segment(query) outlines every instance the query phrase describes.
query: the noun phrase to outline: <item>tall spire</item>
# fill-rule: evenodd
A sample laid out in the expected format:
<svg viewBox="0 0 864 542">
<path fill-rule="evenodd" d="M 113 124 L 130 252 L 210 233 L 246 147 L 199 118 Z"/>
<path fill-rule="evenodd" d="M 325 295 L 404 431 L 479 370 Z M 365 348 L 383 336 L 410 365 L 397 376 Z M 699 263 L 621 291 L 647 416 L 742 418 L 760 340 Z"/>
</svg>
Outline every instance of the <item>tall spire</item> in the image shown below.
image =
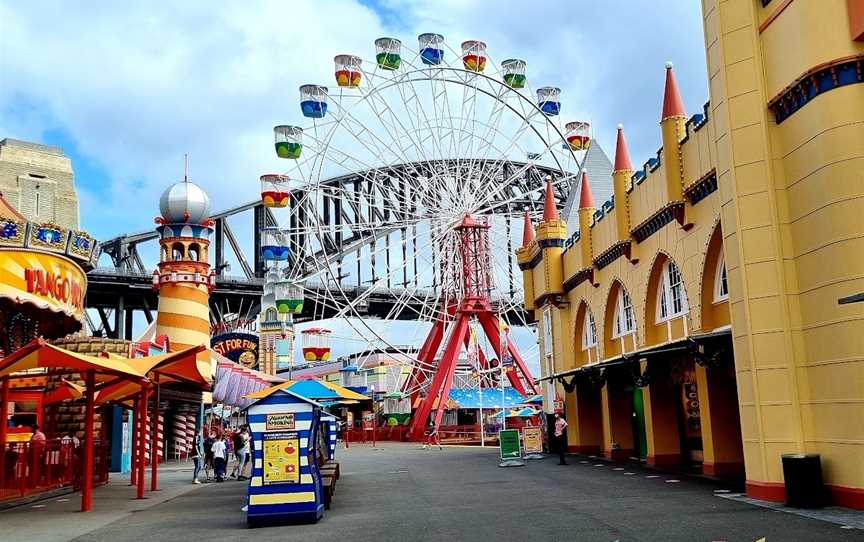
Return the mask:
<svg viewBox="0 0 864 542">
<path fill-rule="evenodd" d="M 679 91 L 673 70 L 673 66 L 671 62 L 666 62 L 666 75 L 664 97 L 662 117 L 661 120 L 673 117 L 686 116 L 684 104 Z"/>
<path fill-rule="evenodd" d="M 528 211 L 526 209 L 524 217 L 523 235 L 522 242 L 522 247 L 528 246 L 534 238 L 534 227 Z"/>
<path fill-rule="evenodd" d="M 551 178 L 547 176 L 547 180 L 544 204 L 543 222 L 546 223 L 551 221 L 560 219 L 555 201 Z"/>
<path fill-rule="evenodd" d="M 623 125 L 619 124 L 617 131 L 617 137 L 615 157 L 614 171 L 618 171 L 633 170 L 631 163 L 627 146 L 623 130 Z"/>
<path fill-rule="evenodd" d="M 579 209 L 595 208 L 587 173 L 583 171 L 580 189 L 580 198 Z"/>
</svg>

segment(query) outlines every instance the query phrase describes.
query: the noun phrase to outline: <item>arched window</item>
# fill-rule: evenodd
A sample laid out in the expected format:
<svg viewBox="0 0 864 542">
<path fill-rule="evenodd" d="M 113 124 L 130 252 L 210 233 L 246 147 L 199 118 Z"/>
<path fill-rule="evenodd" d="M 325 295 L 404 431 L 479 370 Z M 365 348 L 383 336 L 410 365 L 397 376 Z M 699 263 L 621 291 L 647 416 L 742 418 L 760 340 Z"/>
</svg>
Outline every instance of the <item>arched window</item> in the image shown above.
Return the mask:
<svg viewBox="0 0 864 542">
<path fill-rule="evenodd" d="M 268 308 L 266 311 L 266 315 L 265 317 L 267 321 L 274 321 L 278 318 L 276 309 L 272 308 Z"/>
<path fill-rule="evenodd" d="M 596 347 L 598 342 L 595 322 L 591 311 L 586 309 L 586 314 L 585 314 L 583 331 L 582 348 L 583 350 L 587 350 L 591 348 Z"/>
<path fill-rule="evenodd" d="M 613 339 L 635 333 L 636 327 L 634 313 L 631 300 L 629 294 L 622 286 L 619 290 L 618 298 L 616 303 L 615 314 L 613 324 Z"/>
<path fill-rule="evenodd" d="M 714 302 L 721 302 L 727 300 L 729 296 L 728 288 L 727 275 L 725 263 L 725 256 L 721 253 L 717 266 L 715 280 Z"/>
<path fill-rule="evenodd" d="M 199 261 L 199 246 L 196 244 L 191 244 L 188 249 L 188 259 L 191 261 Z"/>
<path fill-rule="evenodd" d="M 658 289 L 657 316 L 657 322 L 661 322 L 672 319 L 687 313 L 689 309 L 684 288 L 683 279 L 677 266 L 671 259 L 667 259 L 663 267 L 660 283 Z"/>
<path fill-rule="evenodd" d="M 183 245 L 179 243 L 175 243 L 172 247 L 172 261 L 182 261 L 184 256 L 184 249 Z"/>
</svg>

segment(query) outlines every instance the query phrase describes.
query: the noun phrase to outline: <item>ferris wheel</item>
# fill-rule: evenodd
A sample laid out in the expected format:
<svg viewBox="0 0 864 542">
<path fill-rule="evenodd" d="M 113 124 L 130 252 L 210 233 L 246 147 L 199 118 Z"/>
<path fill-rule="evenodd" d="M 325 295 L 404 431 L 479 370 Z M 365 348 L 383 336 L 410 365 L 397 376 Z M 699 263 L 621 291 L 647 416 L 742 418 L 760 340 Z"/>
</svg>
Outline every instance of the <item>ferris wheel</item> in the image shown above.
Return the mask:
<svg viewBox="0 0 864 542">
<path fill-rule="evenodd" d="M 527 62 L 519 58 L 495 62 L 483 41 L 467 40 L 454 50 L 439 33 L 418 35 L 416 50 L 395 38 L 375 39 L 373 59 L 343 53 L 333 57 L 335 85 L 302 84 L 298 110 L 304 121 L 274 127 L 275 151 L 285 171 L 261 176 L 261 198 L 277 220 L 263 231 L 262 255 L 269 263 L 267 288 L 282 315 L 305 313 L 312 319 L 335 318 L 343 320 L 371 348 L 384 346 L 403 353 L 412 375 L 403 391 L 409 395 L 447 392 L 455 377 L 475 377 L 480 387 L 498 384 L 503 364 L 512 364 L 510 382 L 526 394 L 535 388 L 523 361 L 536 355 L 536 340 L 525 340 L 529 350 L 508 351 L 509 333 L 534 333 L 523 312 L 521 276 L 513 252 L 521 244 L 523 218 L 541 213 L 547 189 L 562 203 L 576 184 L 578 173 L 591 139 L 588 121 L 563 121 L 559 87 L 547 86 L 532 89 Z M 459 334 L 460 350 L 446 388 L 431 389 L 453 332 Z M 481 297 L 491 318 L 470 310 L 462 332 L 448 328 L 461 319 L 460 305 Z M 409 344 L 423 344 L 419 351 L 404 348 Z"/>
</svg>

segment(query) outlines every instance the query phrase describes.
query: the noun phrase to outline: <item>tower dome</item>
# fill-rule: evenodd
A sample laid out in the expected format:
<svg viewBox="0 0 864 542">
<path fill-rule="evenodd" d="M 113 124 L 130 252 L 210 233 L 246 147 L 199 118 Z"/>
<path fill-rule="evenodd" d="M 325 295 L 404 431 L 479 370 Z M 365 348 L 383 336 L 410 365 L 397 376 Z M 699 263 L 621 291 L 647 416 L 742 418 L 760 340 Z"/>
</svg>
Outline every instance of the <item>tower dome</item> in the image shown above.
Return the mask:
<svg viewBox="0 0 864 542">
<path fill-rule="evenodd" d="M 199 223 L 209 217 L 210 203 L 208 195 L 201 187 L 194 183 L 186 181 L 181 181 L 168 188 L 162 195 L 160 201 L 160 214 L 169 223 Z"/>
</svg>

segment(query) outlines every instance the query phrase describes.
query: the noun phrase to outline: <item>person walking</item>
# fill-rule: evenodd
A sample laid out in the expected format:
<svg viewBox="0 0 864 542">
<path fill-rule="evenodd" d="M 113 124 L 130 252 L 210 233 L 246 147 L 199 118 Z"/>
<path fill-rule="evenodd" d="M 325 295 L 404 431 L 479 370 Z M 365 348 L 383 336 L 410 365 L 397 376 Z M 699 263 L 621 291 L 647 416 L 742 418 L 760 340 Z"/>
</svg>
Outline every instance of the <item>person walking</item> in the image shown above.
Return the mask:
<svg viewBox="0 0 864 542">
<path fill-rule="evenodd" d="M 245 480 L 244 469 L 249 451 L 248 436 L 244 427 L 234 433 L 232 442 L 236 463 L 231 473 L 231 477 L 240 480 Z"/>
<path fill-rule="evenodd" d="M 205 481 L 210 481 L 212 477 L 211 474 L 214 468 L 214 459 L 212 447 L 215 440 L 215 433 L 211 432 L 204 442 L 204 461 Z"/>
<path fill-rule="evenodd" d="M 565 457 L 566 453 L 566 428 L 568 425 L 565 419 L 557 411 L 554 415 L 555 419 L 554 426 L 554 434 L 559 456 L 559 465 L 567 465 Z"/>
<path fill-rule="evenodd" d="M 199 475 L 202 469 L 204 460 L 203 439 L 203 433 L 196 433 L 189 456 L 192 458 L 194 466 L 193 477 L 193 484 L 200 484 Z"/>
<path fill-rule="evenodd" d="M 223 482 L 225 477 L 225 473 L 227 457 L 227 446 L 222 434 L 219 434 L 212 446 L 213 457 L 215 474 L 217 482 Z"/>
</svg>

